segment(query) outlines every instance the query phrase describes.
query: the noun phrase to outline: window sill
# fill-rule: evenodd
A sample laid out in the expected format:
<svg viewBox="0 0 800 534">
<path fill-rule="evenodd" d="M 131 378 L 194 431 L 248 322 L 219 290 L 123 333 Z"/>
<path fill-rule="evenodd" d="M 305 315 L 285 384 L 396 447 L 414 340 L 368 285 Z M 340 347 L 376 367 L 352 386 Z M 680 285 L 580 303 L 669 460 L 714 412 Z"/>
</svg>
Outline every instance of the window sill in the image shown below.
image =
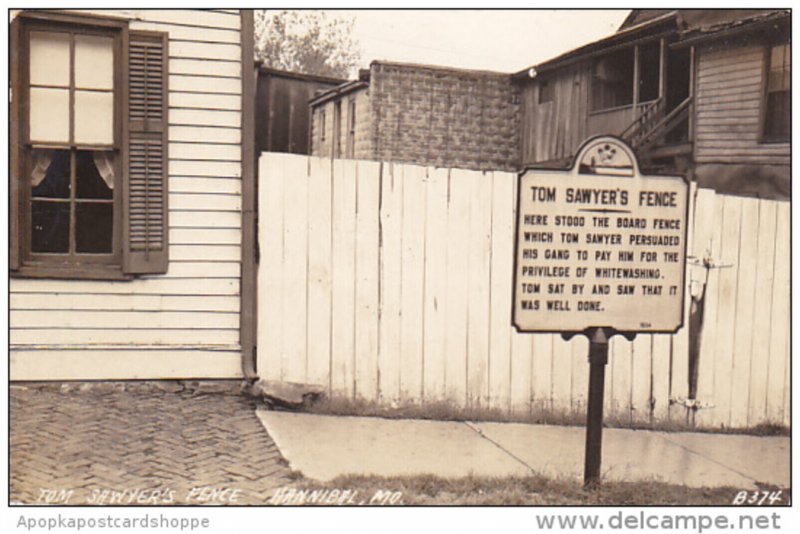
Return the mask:
<svg viewBox="0 0 800 534">
<path fill-rule="evenodd" d="M 20 267 L 17 271 L 10 271 L 10 277 L 15 278 L 52 279 L 71 280 L 111 280 L 124 281 L 133 280 L 132 276 L 122 272 L 119 266 L 66 266 L 33 264 L 29 264 Z"/>
</svg>

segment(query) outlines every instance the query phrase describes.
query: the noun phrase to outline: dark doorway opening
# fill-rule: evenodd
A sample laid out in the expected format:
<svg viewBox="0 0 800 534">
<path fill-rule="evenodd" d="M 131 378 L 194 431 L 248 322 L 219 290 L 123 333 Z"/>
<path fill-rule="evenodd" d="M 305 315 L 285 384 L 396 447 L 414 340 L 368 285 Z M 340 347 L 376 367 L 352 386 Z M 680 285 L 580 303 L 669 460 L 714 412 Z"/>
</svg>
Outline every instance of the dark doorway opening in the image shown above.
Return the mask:
<svg viewBox="0 0 800 534">
<path fill-rule="evenodd" d="M 667 56 L 667 64 L 665 113 L 669 113 L 688 98 L 690 93 L 691 63 L 690 50 L 687 48 L 676 50 L 670 50 Z M 670 144 L 684 143 L 689 141 L 689 121 L 688 117 L 674 127 L 666 136 L 666 142 Z"/>
<path fill-rule="evenodd" d="M 639 60 L 640 67 L 639 82 L 639 102 L 646 102 L 655 100 L 659 97 L 660 77 L 660 43 L 656 42 L 647 45 L 641 46 Z"/>
</svg>

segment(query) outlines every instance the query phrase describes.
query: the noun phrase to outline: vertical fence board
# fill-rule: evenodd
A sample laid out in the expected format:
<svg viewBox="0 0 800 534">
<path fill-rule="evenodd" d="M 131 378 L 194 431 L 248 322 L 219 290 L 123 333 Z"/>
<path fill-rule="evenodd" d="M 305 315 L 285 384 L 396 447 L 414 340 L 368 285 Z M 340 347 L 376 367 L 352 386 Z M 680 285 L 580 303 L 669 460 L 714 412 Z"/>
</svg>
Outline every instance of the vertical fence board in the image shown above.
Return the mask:
<svg viewBox="0 0 800 534">
<path fill-rule="evenodd" d="M 608 408 L 607 414 L 611 417 L 624 421 L 628 420 L 630 413 L 632 356 L 631 343 L 620 336 L 614 336 L 609 345 L 609 359 L 608 368 L 611 372 L 611 376 L 607 379 L 608 393 L 608 399 L 606 404 Z"/>
<path fill-rule="evenodd" d="M 578 414 L 582 415 L 586 413 L 589 375 L 589 367 L 588 358 L 589 342 L 586 336 L 575 336 L 571 342 L 572 361 L 571 378 L 571 404 L 570 411 L 574 414 Z"/>
<path fill-rule="evenodd" d="M 445 365 L 446 361 L 445 342 L 447 279 L 447 215 L 448 173 L 447 169 L 429 168 L 426 189 L 425 264 L 424 341 L 424 399 L 441 400 L 445 398 L 444 389 Z"/>
<path fill-rule="evenodd" d="M 379 269 L 378 259 L 379 235 L 380 163 L 359 160 L 357 164 L 358 175 L 357 182 L 355 269 L 356 281 L 355 340 L 354 365 L 355 369 L 354 389 L 356 398 L 377 400 L 378 386 L 378 335 L 379 317 L 378 313 Z"/>
<path fill-rule="evenodd" d="M 515 333 L 511 338 L 511 366 L 510 389 L 510 402 L 512 410 L 517 413 L 529 413 L 532 407 L 531 401 L 532 383 L 532 368 L 534 364 L 533 345 L 533 336 L 525 334 Z"/>
<path fill-rule="evenodd" d="M 492 173 L 470 173 L 470 209 L 468 263 L 468 284 L 464 290 L 468 292 L 467 361 L 467 396 L 469 405 L 485 406 L 488 395 L 488 373 L 490 322 L 490 273 L 492 194 Z"/>
<path fill-rule="evenodd" d="M 258 280 L 258 290 L 259 316 L 257 369 L 260 377 L 271 380 L 281 380 L 282 373 L 283 301 L 284 284 L 283 275 L 283 185 L 285 177 L 284 166 L 285 158 L 276 156 L 261 161 L 261 170 L 259 232 L 261 243 L 261 257 Z"/>
<path fill-rule="evenodd" d="M 393 164 L 384 167 L 381 196 L 381 218 L 380 299 L 379 384 L 380 398 L 385 401 L 399 401 L 399 369 L 401 338 L 400 325 L 401 274 L 402 202 L 403 171 L 401 166 Z"/>
<path fill-rule="evenodd" d="M 750 426 L 767 420 L 766 402 L 768 394 L 767 379 L 772 359 L 770 352 L 770 335 L 772 290 L 774 285 L 774 268 L 776 235 L 775 228 L 777 205 L 774 201 L 758 201 L 757 239 L 754 277 L 752 331 L 750 352 L 750 373 L 745 377 L 748 381 L 748 400 L 746 425 Z"/>
<path fill-rule="evenodd" d="M 745 426 L 747 422 L 748 402 L 749 393 L 748 388 L 752 362 L 751 355 L 754 320 L 754 315 L 758 227 L 759 222 L 758 199 L 743 199 L 739 241 L 737 287 L 735 306 L 735 314 L 732 369 L 731 374 L 731 426 L 738 427 Z"/>
<path fill-rule="evenodd" d="M 638 334 L 632 343 L 632 373 L 630 416 L 632 421 L 639 422 L 647 422 L 649 419 L 649 414 L 651 363 L 651 351 L 653 334 Z"/>
<path fill-rule="evenodd" d="M 716 368 L 715 358 L 716 354 L 715 346 L 718 333 L 716 329 L 718 302 L 718 290 L 720 269 L 715 264 L 720 256 L 722 229 L 722 206 L 713 190 L 699 188 L 695 208 L 695 239 L 693 243 L 695 261 L 702 262 L 707 260 L 712 263 L 708 267 L 700 266 L 690 269 L 694 274 L 698 286 L 693 294 L 703 299 L 703 322 L 700 334 L 700 345 L 697 394 L 697 398 L 702 408 L 695 414 L 695 425 L 712 425 L 716 411 L 713 400 L 715 392 Z"/>
<path fill-rule="evenodd" d="M 725 367 L 726 362 L 719 359 L 722 350 L 718 345 L 722 343 L 722 339 L 729 331 L 719 331 L 721 305 L 720 304 L 722 275 L 735 266 L 723 263 L 723 231 L 726 224 L 734 224 L 725 219 L 725 196 L 715 196 L 714 200 L 716 217 L 711 260 L 715 263 L 709 272 L 706 294 L 705 314 L 703 333 L 703 344 L 701 348 L 701 357 L 711 362 L 713 366 L 710 371 L 712 386 L 707 397 L 703 399 L 710 407 L 702 409 L 697 420 L 712 425 L 727 424 L 725 409 L 729 404 L 719 402 L 718 398 L 729 392 L 725 385 L 729 378 L 730 369 Z"/>
<path fill-rule="evenodd" d="M 553 410 L 558 413 L 568 413 L 571 406 L 571 401 L 570 397 L 571 391 L 572 346 L 573 338 L 569 341 L 565 341 L 559 336 L 554 336 L 551 367 L 551 397 L 553 405 Z"/>
<path fill-rule="evenodd" d="M 332 233 L 332 189 L 330 160 L 319 158 L 311 158 L 309 164 L 311 173 L 308 180 L 308 281 L 307 298 L 308 302 L 307 319 L 307 357 L 308 367 L 307 380 L 311 383 L 324 385 L 330 388 L 330 374 L 332 279 L 331 263 L 332 259 L 331 239 Z M 286 176 L 286 184 L 292 184 L 296 177 Z M 270 305 L 266 301 L 260 309 L 266 310 Z M 290 205 L 283 209 L 293 209 Z M 265 251 L 262 246 L 262 256 Z"/>
<path fill-rule="evenodd" d="M 495 172 L 493 179 L 491 236 L 491 257 L 490 282 L 491 286 L 490 321 L 489 382 L 489 401 L 491 407 L 501 409 L 510 408 L 511 356 L 511 340 L 509 329 L 512 322 L 511 312 L 512 308 L 514 232 L 514 194 L 516 174 Z"/>
<path fill-rule="evenodd" d="M 553 384 L 552 375 L 554 351 L 554 344 L 560 341 L 560 336 L 547 334 L 537 334 L 532 336 L 528 335 L 529 344 L 532 348 L 531 361 L 527 371 L 520 371 L 530 375 L 529 382 L 529 389 L 525 394 L 534 411 L 550 411 L 553 407 Z M 515 380 L 522 380 L 516 376 L 516 372 L 512 367 L 512 386 Z"/>
<path fill-rule="evenodd" d="M 786 372 L 784 376 L 784 384 L 782 389 L 783 393 L 783 418 L 777 422 L 789 427 L 791 424 L 791 372 Z M 790 353 L 787 357 L 790 357 Z"/>
<path fill-rule="evenodd" d="M 533 395 L 534 359 L 533 351 L 534 347 L 533 336 L 518 332 L 512 324 L 509 329 L 511 352 L 510 360 L 509 403 L 511 410 L 520 413 L 529 413 L 534 408 L 532 404 Z M 511 206 L 512 204 L 512 224 L 516 226 L 517 192 L 516 175 L 513 180 Z M 512 293 L 513 291 L 513 278 L 512 280 Z M 544 336 L 535 336 L 540 338 Z"/>
<path fill-rule="evenodd" d="M 671 376 L 670 393 L 671 399 L 684 401 L 688 398 L 689 380 L 689 313 L 691 297 L 690 284 L 691 269 L 686 265 L 684 271 L 684 287 L 679 289 L 684 293 L 683 326 L 673 337 L 671 360 Z M 689 189 L 687 231 L 687 237 L 686 249 L 688 255 L 693 250 L 694 204 L 696 197 L 696 183 L 692 182 Z M 670 419 L 686 423 L 689 412 L 685 405 L 678 402 L 671 404 Z"/>
<path fill-rule="evenodd" d="M 336 159 L 333 163 L 332 252 L 332 327 L 331 350 L 331 387 L 333 392 L 350 397 L 354 394 L 352 380 L 355 327 L 355 260 L 355 209 L 356 195 L 355 164 L 351 161 Z"/>
<path fill-rule="evenodd" d="M 419 400 L 422 396 L 423 362 L 423 332 L 424 238 L 426 209 L 425 202 L 425 180 L 426 168 L 418 166 L 405 166 L 403 171 L 402 244 L 400 269 L 401 273 L 401 315 L 400 388 L 401 398 L 408 400 Z"/>
<path fill-rule="evenodd" d="M 283 281 L 282 318 L 283 324 L 282 379 L 294 382 L 305 382 L 307 374 L 307 298 L 307 278 L 308 226 L 307 221 L 309 168 L 307 160 L 300 158 L 285 158 L 282 176 L 278 179 L 283 180 L 283 203 L 281 209 L 284 213 L 283 222 Z M 284 208 L 292 205 L 292 209 Z"/>
<path fill-rule="evenodd" d="M 467 372 L 465 362 L 467 347 L 468 270 L 464 253 L 469 250 L 469 232 L 470 182 L 468 172 L 452 168 L 449 179 L 448 232 L 447 257 L 447 284 L 446 351 L 447 355 L 446 382 L 447 397 L 461 405 L 466 399 Z"/>
<path fill-rule="evenodd" d="M 774 284 L 772 292 L 770 343 L 769 347 L 770 363 L 768 378 L 768 389 L 769 397 L 767 403 L 769 421 L 790 425 L 790 368 L 789 364 L 791 355 L 789 343 L 791 328 L 791 291 L 791 267 L 790 262 L 791 244 L 790 240 L 791 218 L 789 203 L 783 202 L 778 204 L 777 211 L 774 270 Z"/>
<path fill-rule="evenodd" d="M 718 292 L 716 353 L 715 357 L 717 380 L 715 384 L 715 392 L 714 401 L 716 414 L 715 422 L 729 427 L 731 418 L 731 381 L 733 365 L 737 287 L 736 283 L 738 272 L 740 227 L 741 223 L 742 199 L 734 197 L 722 197 L 723 221 L 723 229 L 720 256 L 721 262 L 726 265 L 720 269 Z"/>
<path fill-rule="evenodd" d="M 651 363 L 652 370 L 651 373 L 652 390 L 650 402 L 652 407 L 652 419 L 659 422 L 664 422 L 668 420 L 669 415 L 670 377 L 670 360 L 671 354 L 672 336 L 662 334 L 660 335 L 654 335 Z"/>
</svg>

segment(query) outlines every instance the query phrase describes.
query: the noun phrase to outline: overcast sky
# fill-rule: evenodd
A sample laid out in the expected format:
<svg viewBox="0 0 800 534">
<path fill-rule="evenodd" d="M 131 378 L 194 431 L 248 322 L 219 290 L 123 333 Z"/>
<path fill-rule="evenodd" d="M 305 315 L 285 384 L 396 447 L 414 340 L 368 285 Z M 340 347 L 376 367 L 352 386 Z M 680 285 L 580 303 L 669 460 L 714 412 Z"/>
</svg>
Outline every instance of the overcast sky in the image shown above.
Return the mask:
<svg viewBox="0 0 800 534">
<path fill-rule="evenodd" d="M 628 10 L 363 10 L 339 12 L 355 17 L 355 34 L 361 45 L 363 67 L 367 67 L 372 60 L 378 59 L 507 72 L 518 71 L 577 47 L 614 33 L 630 11 Z"/>
</svg>

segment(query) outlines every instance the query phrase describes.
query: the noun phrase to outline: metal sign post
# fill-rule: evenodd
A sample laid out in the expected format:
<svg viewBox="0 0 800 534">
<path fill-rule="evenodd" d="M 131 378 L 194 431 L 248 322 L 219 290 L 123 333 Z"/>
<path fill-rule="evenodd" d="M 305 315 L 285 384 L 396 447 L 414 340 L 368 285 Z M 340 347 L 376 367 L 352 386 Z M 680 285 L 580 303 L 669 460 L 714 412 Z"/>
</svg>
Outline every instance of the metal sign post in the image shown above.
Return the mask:
<svg viewBox="0 0 800 534">
<path fill-rule="evenodd" d="M 584 486 L 589 487 L 595 486 L 600 480 L 603 415 L 604 389 L 605 370 L 608 359 L 608 346 L 609 336 L 605 328 L 596 328 L 590 335 L 589 360 L 590 368 L 588 392 L 584 474 Z"/>
<path fill-rule="evenodd" d="M 632 340 L 637 333 L 675 333 L 683 324 L 683 315 L 688 207 L 688 183 L 680 176 L 642 175 L 632 149 L 620 139 L 607 136 L 587 140 L 580 149 L 571 170 L 529 169 L 520 176 L 518 197 L 514 299 L 514 324 L 519 332 L 561 333 L 565 340 L 582 333 L 589 339 L 589 377 L 584 482 L 586 487 L 596 486 L 600 482 L 605 367 L 608 361 L 609 339 L 616 334 Z"/>
<path fill-rule="evenodd" d="M 588 362 L 590 366 L 588 387 L 584 471 L 584 487 L 588 489 L 596 488 L 599 484 L 601 472 L 603 414 L 604 408 L 605 371 L 608 360 L 608 347 L 610 339 L 615 335 L 621 335 L 631 342 L 637 334 L 633 332 L 620 332 L 608 327 L 593 327 L 581 332 L 562 332 L 562 337 L 566 341 L 579 334 L 585 335 L 589 341 Z"/>
</svg>

